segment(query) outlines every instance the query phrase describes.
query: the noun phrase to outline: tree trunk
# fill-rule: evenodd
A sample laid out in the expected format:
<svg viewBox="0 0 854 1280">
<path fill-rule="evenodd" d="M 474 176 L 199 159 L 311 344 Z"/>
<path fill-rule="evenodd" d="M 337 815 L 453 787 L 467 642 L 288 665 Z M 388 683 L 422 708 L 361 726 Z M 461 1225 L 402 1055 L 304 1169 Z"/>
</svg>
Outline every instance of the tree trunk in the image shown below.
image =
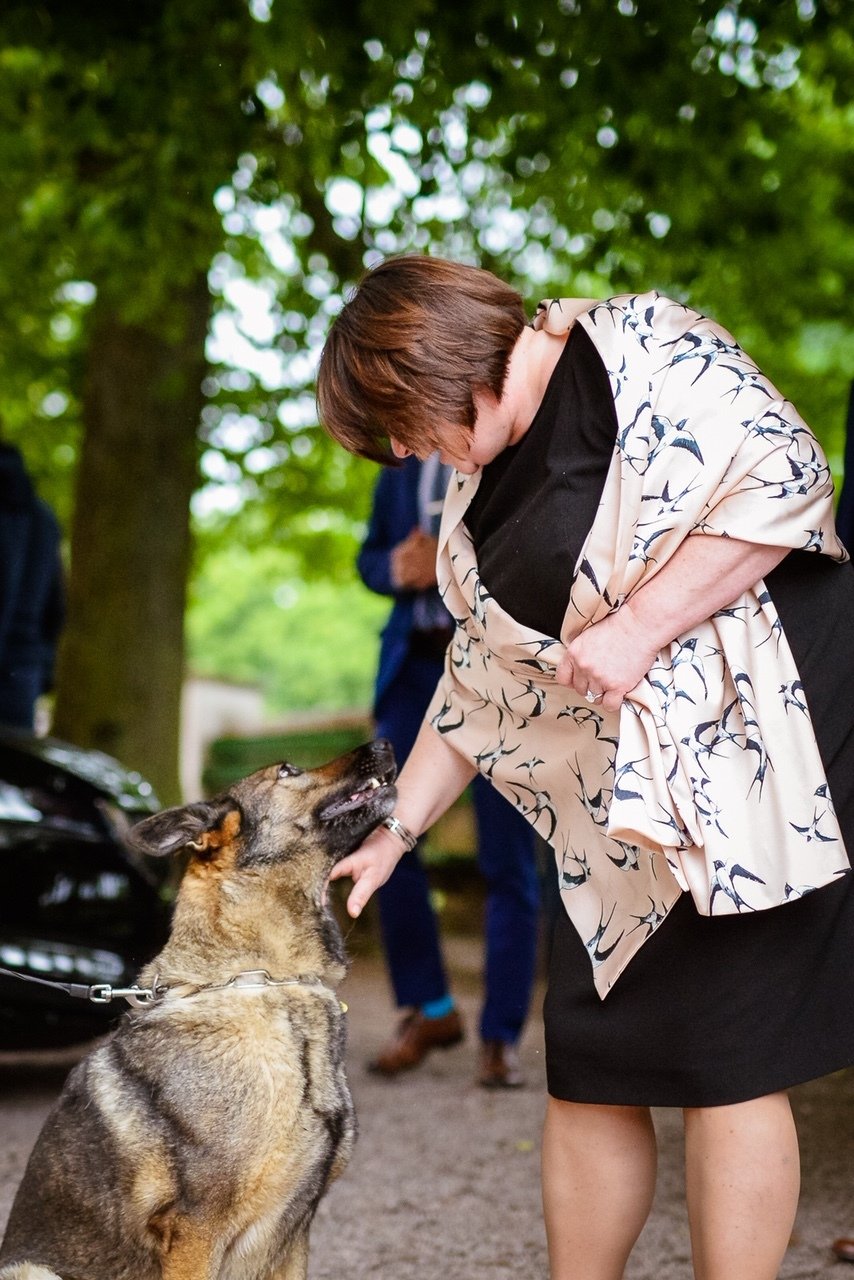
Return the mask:
<svg viewBox="0 0 854 1280">
<path fill-rule="evenodd" d="M 71 549 L 68 621 L 60 654 L 54 732 L 72 743 L 105 751 L 147 778 L 165 804 L 179 800 L 178 763 L 181 691 L 184 663 L 184 614 L 190 559 L 190 500 L 197 481 L 197 431 L 202 403 L 204 348 L 210 305 L 206 281 L 202 278 L 165 306 L 161 328 L 154 317 L 143 325 L 123 322 L 111 308 L 97 300 L 87 358 L 83 403 L 85 436 L 79 461 Z"/>
</svg>

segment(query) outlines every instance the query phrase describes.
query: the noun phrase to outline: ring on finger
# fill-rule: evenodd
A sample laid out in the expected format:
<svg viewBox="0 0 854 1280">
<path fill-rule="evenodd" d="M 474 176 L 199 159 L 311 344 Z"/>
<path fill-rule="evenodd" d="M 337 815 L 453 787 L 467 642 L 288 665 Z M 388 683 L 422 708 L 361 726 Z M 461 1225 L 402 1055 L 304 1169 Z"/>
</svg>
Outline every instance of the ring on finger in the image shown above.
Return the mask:
<svg viewBox="0 0 854 1280">
<path fill-rule="evenodd" d="M 602 701 L 604 695 L 604 691 L 594 694 L 592 690 L 588 689 L 584 695 L 587 702 L 593 704 Z"/>
</svg>

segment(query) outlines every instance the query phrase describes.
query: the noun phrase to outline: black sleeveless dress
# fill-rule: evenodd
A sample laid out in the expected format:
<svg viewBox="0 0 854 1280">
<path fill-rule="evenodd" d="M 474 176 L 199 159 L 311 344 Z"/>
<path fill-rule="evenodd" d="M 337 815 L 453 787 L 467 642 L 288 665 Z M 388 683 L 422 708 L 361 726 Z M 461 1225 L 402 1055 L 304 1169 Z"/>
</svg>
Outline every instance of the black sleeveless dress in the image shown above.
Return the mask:
<svg viewBox="0 0 854 1280">
<path fill-rule="evenodd" d="M 602 1000 L 594 988 L 589 957 L 562 907 L 558 910 L 553 935 L 545 1013 L 548 1089 L 555 1098 L 588 1103 L 693 1107 L 734 1103 L 775 1092 L 854 1063 L 854 874 L 786 905 L 745 915 L 702 917 L 685 894 Z M 475 544 L 482 581 L 504 610 L 524 624 L 557 637 L 565 613 L 572 570 L 596 512 L 615 444 L 617 425 L 608 377 L 591 339 L 579 325 L 571 331 L 535 420 L 522 440 L 486 466 L 464 520 Z M 800 673 L 831 792 L 850 857 L 854 852 L 854 567 L 814 553 L 792 551 L 766 580 Z"/>
</svg>

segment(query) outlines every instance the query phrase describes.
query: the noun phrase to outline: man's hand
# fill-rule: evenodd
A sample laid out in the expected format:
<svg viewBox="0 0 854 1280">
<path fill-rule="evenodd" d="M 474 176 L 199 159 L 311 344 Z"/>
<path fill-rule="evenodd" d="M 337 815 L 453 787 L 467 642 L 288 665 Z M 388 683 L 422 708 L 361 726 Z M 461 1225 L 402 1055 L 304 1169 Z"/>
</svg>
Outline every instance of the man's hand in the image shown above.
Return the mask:
<svg viewBox="0 0 854 1280">
<path fill-rule="evenodd" d="M 437 539 L 415 527 L 406 538 L 395 546 L 391 553 L 390 564 L 392 582 L 397 589 L 419 591 L 435 587 L 437 582 L 436 569 Z"/>
</svg>

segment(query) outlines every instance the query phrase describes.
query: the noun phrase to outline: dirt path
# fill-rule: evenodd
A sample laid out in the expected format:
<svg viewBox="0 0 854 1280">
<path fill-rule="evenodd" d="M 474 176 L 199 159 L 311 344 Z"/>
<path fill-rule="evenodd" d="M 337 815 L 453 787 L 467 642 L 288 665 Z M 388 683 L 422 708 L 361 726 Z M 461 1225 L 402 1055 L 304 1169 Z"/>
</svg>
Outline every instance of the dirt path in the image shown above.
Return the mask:
<svg viewBox="0 0 854 1280">
<path fill-rule="evenodd" d="M 377 960 L 357 957 L 342 994 L 350 1006 L 350 1076 L 362 1130 L 352 1164 L 321 1205 L 312 1237 L 311 1280 L 380 1277 L 402 1280 L 542 1280 L 548 1274 L 539 1199 L 539 1140 L 543 1103 L 542 1026 L 536 1018 L 528 1028 L 521 1052 L 530 1083 L 525 1090 L 496 1094 L 474 1086 L 475 1043 L 471 1035 L 459 1048 L 433 1055 L 419 1071 L 394 1082 L 379 1081 L 365 1071 L 363 1063 L 389 1029 L 389 998 L 382 969 Z M 854 1280 L 854 1268 L 834 1262 L 827 1246 L 832 1236 L 854 1228 L 854 1070 L 794 1091 L 803 1151 L 804 1186 L 796 1234 L 780 1275 L 782 1280 Z M 626 1280 L 689 1280 L 691 1272 L 682 1183 L 679 1115 L 656 1113 L 661 1151 L 659 1186 L 653 1213 L 630 1263 Z M 0 1063 L 0 1223 L 4 1222 L 28 1152 L 68 1065 L 61 1057 L 38 1063 Z M 471 940 L 453 939 L 449 953 L 455 989 L 471 1029 L 476 1028 L 478 953 Z"/>
</svg>

